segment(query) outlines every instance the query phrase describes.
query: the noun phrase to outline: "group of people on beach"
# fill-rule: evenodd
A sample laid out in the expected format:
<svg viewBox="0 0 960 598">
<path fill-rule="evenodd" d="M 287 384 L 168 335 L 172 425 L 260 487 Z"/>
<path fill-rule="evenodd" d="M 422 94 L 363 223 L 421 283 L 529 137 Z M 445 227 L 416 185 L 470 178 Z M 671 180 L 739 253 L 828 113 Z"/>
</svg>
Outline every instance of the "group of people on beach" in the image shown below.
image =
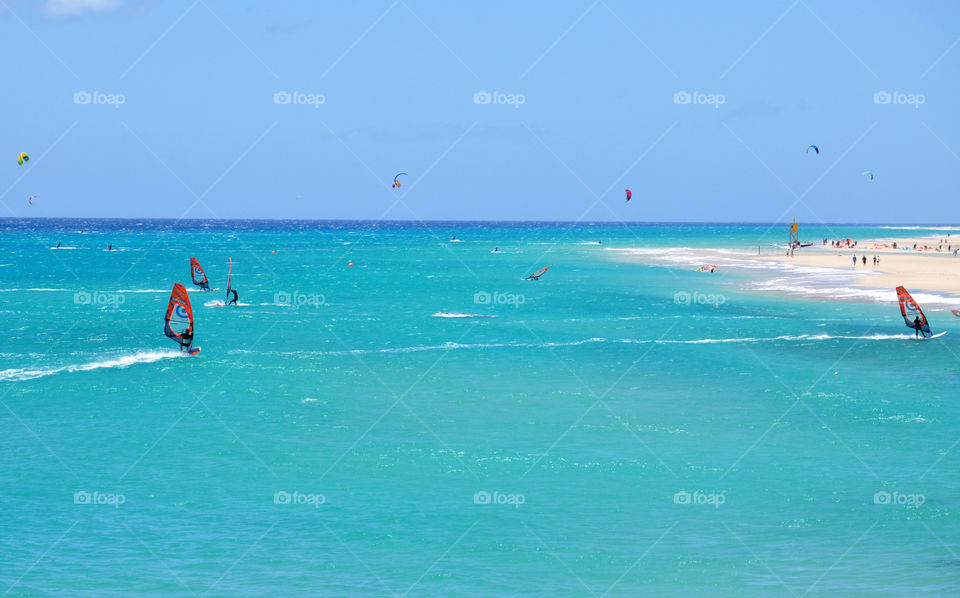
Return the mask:
<svg viewBox="0 0 960 598">
<path fill-rule="evenodd" d="M 872 261 L 874 267 L 879 266 L 880 261 L 879 256 L 873 256 Z M 853 266 L 856 267 L 857 265 L 858 259 L 856 255 L 852 256 Z M 864 267 L 867 265 L 867 256 L 863 254 L 862 259 L 862 263 Z"/>
</svg>

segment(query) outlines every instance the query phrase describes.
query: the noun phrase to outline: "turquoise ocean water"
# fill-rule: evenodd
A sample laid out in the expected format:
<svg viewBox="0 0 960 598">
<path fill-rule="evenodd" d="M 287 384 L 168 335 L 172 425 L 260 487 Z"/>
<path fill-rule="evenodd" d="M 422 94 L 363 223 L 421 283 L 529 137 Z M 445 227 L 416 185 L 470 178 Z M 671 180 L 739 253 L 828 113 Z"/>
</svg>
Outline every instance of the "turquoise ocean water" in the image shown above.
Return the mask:
<svg viewBox="0 0 960 598">
<path fill-rule="evenodd" d="M 941 304 L 926 314 L 943 338 L 916 343 L 889 301 L 820 301 L 756 286 L 773 271 L 729 267 L 704 275 L 687 266 L 643 265 L 616 249 L 721 247 L 779 252 L 787 231 L 762 225 L 611 225 L 300 222 L 2 221 L 0 241 L 0 312 L 6 327 L 0 361 L 0 591 L 9 596 L 418 596 L 957 595 L 960 591 L 960 404 L 960 322 Z M 161 331 L 172 283 L 189 284 L 189 257 L 198 257 L 217 292 L 191 292 L 200 355 L 184 357 Z M 938 233 L 833 225 L 802 230 L 806 239 Z M 221 308 L 229 258 L 241 306 Z M 548 264 L 551 269 L 537 283 L 521 279 Z"/>
</svg>

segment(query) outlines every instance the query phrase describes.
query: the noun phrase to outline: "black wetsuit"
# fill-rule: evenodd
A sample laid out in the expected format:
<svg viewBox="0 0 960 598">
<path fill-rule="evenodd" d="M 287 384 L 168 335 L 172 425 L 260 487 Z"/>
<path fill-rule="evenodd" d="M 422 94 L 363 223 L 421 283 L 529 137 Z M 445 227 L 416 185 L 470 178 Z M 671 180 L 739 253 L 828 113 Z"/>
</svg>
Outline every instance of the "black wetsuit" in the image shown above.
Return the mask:
<svg viewBox="0 0 960 598">
<path fill-rule="evenodd" d="M 925 334 L 922 330 L 922 326 L 921 325 L 919 316 L 917 316 L 914 321 L 915 337 L 922 335 L 925 339 Z"/>
<path fill-rule="evenodd" d="M 233 299 L 227 304 L 229 305 L 234 304 L 232 305 L 236 305 L 238 300 L 238 295 L 236 290 L 231 290 L 231 291 L 233 295 Z"/>
</svg>

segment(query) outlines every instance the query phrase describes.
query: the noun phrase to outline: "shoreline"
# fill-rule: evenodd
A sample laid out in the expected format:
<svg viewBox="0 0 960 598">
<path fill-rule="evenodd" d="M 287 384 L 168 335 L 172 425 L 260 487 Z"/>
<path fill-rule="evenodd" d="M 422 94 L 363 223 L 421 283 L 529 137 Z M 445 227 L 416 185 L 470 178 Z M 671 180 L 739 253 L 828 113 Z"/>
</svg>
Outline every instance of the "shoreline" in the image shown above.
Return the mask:
<svg viewBox="0 0 960 598">
<path fill-rule="evenodd" d="M 629 262 L 674 268 L 687 267 L 692 271 L 705 264 L 717 264 L 716 273 L 704 275 L 716 276 L 727 268 L 760 274 L 755 280 L 746 284 L 744 289 L 818 300 L 896 303 L 896 286 L 905 286 L 921 305 L 937 306 L 934 311 L 960 307 L 960 255 L 954 255 L 953 250 L 960 249 L 960 235 L 951 238 L 943 234 L 943 250 L 938 253 L 941 237 L 871 239 L 849 248 L 818 244 L 794 250 L 794 257 L 786 255 L 787 245 L 778 246 L 776 254 L 759 254 L 733 248 L 700 248 L 678 247 L 641 249 L 631 248 L 607 248 Z M 931 250 L 913 250 L 914 242 L 919 249 L 925 245 Z M 873 257 L 879 258 L 879 264 L 874 266 Z M 865 266 L 862 260 L 863 256 L 868 258 Z M 858 264 L 853 265 L 854 254 Z"/>
</svg>

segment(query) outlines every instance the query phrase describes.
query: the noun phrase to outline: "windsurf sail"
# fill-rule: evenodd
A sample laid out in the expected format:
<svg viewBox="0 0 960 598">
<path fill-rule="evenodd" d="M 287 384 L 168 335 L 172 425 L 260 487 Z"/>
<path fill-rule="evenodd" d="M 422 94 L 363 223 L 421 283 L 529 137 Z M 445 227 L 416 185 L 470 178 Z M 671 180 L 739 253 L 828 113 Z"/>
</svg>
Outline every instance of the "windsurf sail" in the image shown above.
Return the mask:
<svg viewBox="0 0 960 598">
<path fill-rule="evenodd" d="M 194 326 L 194 321 L 192 309 L 186 289 L 182 284 L 176 283 L 173 287 L 166 311 L 164 332 L 166 336 L 179 343 L 181 348 L 190 346 L 193 340 Z"/>
<path fill-rule="evenodd" d="M 209 289 L 209 285 L 208 280 L 199 262 L 195 257 L 190 257 L 190 270 L 193 283 L 203 289 Z"/>
<path fill-rule="evenodd" d="M 547 266 L 530 275 L 527 279 L 538 280 L 550 267 L 551 266 Z"/>
<path fill-rule="evenodd" d="M 903 286 L 896 287 L 896 289 L 901 313 L 905 321 L 906 326 L 912 329 L 917 329 L 916 319 L 919 318 L 919 329 L 926 334 L 930 334 L 931 332 L 927 319 L 919 306 Z"/>
<path fill-rule="evenodd" d="M 232 268 L 232 258 L 230 258 L 229 268 L 228 273 L 228 280 L 226 290 L 226 294 L 224 303 L 227 304 L 229 303 L 232 287 L 231 288 Z"/>
</svg>

